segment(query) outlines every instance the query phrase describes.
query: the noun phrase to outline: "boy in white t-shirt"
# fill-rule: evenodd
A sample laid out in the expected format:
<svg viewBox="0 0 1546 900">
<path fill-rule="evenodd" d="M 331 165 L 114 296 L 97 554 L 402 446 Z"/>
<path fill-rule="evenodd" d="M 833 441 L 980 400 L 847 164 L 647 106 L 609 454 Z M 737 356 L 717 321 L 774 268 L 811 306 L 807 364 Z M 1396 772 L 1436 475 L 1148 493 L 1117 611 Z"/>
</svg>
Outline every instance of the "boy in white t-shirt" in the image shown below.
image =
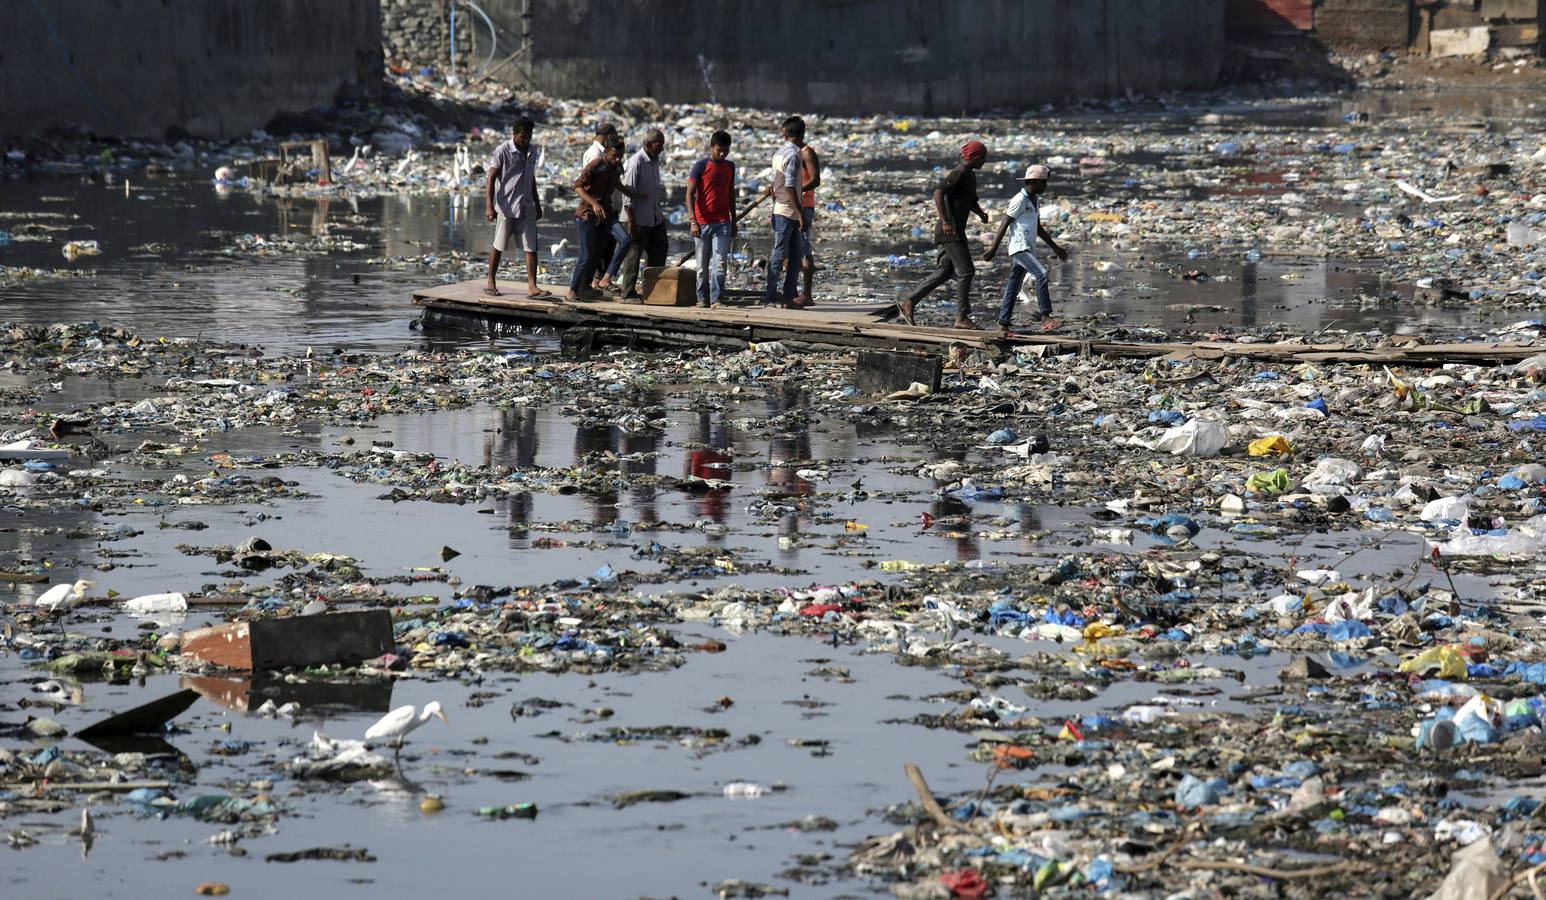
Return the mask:
<svg viewBox="0 0 1546 900">
<path fill-rule="evenodd" d="M 1047 243 L 1059 260 L 1067 259 L 1067 253 L 1041 225 L 1039 209 L 1041 194 L 1045 191 L 1050 172 L 1045 165 L 1031 165 L 1024 175 L 1024 188 L 1011 201 L 991 245 L 981 259 L 986 262 L 994 258 L 1006 232 L 1010 233 L 1009 253 L 1013 265 L 1004 289 L 998 320 L 1002 331 L 1007 334 L 1011 329 L 1014 307 L 1018 293 L 1027 274 L 1033 277 L 1039 308 L 1032 321 L 1042 324 L 1044 329 L 1056 327 L 1050 318 L 1052 311 L 1047 269 L 1035 255 L 1034 248 L 1038 237 Z"/>
</svg>

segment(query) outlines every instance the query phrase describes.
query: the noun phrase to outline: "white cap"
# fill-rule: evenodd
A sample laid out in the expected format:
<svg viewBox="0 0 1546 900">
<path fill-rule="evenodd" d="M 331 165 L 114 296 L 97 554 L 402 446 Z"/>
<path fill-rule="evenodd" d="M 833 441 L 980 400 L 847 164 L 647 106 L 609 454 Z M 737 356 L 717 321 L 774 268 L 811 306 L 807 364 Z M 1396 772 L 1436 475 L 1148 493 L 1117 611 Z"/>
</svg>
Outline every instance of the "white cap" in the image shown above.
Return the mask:
<svg viewBox="0 0 1546 900">
<path fill-rule="evenodd" d="M 1048 166 L 1037 164 L 1029 167 L 1026 171 L 1024 176 L 1024 180 L 1038 179 L 1041 180 L 1047 180 L 1051 174 Z"/>
</svg>

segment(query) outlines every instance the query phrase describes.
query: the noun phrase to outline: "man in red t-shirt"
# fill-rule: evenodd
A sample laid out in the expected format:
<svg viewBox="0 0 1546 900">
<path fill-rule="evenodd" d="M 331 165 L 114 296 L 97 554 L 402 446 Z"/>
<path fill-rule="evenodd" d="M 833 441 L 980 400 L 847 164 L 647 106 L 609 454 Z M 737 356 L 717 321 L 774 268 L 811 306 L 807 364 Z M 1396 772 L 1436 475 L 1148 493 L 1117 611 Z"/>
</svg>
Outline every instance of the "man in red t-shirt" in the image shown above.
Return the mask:
<svg viewBox="0 0 1546 900">
<path fill-rule="evenodd" d="M 686 200 L 691 216 L 691 232 L 695 243 L 697 274 L 696 294 L 699 306 L 706 308 L 720 303 L 725 287 L 727 264 L 731 243 L 736 235 L 734 212 L 735 164 L 728 159 L 731 142 L 731 136 L 723 130 L 714 132 L 710 140 L 710 155 L 695 164 L 689 173 Z"/>
</svg>

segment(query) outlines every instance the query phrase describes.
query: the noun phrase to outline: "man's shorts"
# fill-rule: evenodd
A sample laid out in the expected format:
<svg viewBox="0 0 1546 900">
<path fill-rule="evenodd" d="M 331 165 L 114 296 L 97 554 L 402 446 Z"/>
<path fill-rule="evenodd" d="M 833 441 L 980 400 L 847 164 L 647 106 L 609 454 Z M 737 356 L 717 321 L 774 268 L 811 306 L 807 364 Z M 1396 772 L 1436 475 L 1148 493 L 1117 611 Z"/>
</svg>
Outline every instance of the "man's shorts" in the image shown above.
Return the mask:
<svg viewBox="0 0 1546 900">
<path fill-rule="evenodd" d="M 508 251 L 512 239 L 519 245 L 518 249 L 528 252 L 537 252 L 537 224 L 534 215 L 512 220 L 501 214 L 498 217 L 492 248 L 502 253 Z"/>
</svg>

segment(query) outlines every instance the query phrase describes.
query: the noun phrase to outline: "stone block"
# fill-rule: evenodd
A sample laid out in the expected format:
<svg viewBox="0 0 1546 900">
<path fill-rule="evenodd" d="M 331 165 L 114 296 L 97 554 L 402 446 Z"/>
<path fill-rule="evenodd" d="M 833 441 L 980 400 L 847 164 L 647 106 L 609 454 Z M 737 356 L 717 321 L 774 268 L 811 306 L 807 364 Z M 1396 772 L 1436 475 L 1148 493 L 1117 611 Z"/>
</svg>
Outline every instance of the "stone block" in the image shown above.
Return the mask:
<svg viewBox="0 0 1546 900">
<path fill-rule="evenodd" d="M 935 355 L 902 351 L 874 350 L 859 350 L 855 386 L 860 393 L 869 395 L 886 394 L 906 389 L 915 382 L 928 386 L 933 393 L 940 389 L 942 366 L 940 358 Z"/>
</svg>

